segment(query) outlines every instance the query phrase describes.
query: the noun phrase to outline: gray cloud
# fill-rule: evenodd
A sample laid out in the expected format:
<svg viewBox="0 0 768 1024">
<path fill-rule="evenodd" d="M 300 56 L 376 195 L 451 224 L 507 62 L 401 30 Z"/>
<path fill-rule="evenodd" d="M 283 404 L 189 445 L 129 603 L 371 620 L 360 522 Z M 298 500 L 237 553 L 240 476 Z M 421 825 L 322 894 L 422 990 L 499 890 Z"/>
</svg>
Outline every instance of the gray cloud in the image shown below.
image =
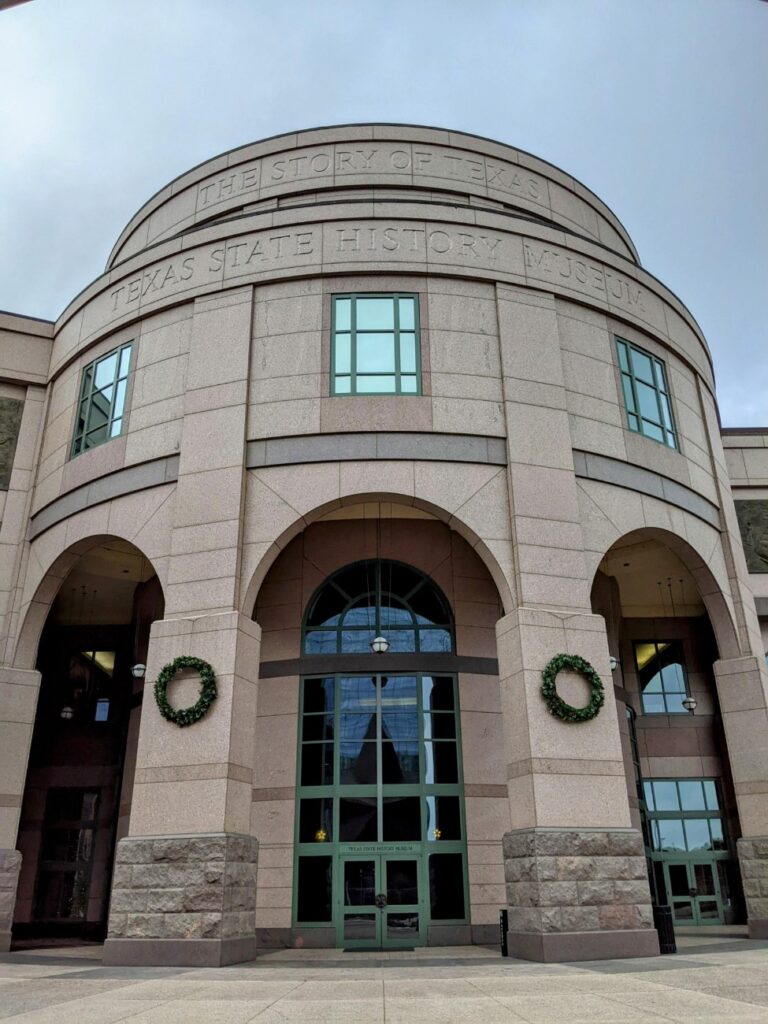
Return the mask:
<svg viewBox="0 0 768 1024">
<path fill-rule="evenodd" d="M 767 271 L 768 206 L 764 184 L 768 159 L 768 62 L 765 51 L 768 5 L 754 0 L 437 0 L 296 0 L 280 5 L 250 0 L 135 0 L 130 4 L 105 4 L 99 0 L 35 1 L 0 12 L 0 308 L 52 319 L 102 268 L 113 242 L 136 208 L 169 179 L 218 152 L 269 135 L 320 124 L 376 120 L 436 124 L 494 137 L 535 153 L 580 178 L 613 208 L 632 234 L 644 265 L 676 292 L 698 318 L 713 351 L 724 424 L 768 424 L 768 347 L 762 307 Z"/>
</svg>

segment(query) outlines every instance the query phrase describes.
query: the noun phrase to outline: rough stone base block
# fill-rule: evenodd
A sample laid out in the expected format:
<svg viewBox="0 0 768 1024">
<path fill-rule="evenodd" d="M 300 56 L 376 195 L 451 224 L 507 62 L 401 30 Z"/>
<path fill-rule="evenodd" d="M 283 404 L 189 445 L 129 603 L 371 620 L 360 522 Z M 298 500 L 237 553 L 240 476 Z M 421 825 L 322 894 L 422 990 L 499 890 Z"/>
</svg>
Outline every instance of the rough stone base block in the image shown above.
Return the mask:
<svg viewBox="0 0 768 1024">
<path fill-rule="evenodd" d="M 653 921 L 643 841 L 638 830 L 573 830 L 533 829 L 505 834 L 503 842 L 509 921 L 508 939 L 510 956 L 550 962 L 659 955 L 658 940 Z"/>
<path fill-rule="evenodd" d="M 215 966 L 252 958 L 256 953 L 255 914 L 258 843 L 252 836 L 221 833 L 192 836 L 122 839 L 118 845 L 114 872 L 108 936 L 104 949 L 104 963 L 136 965 Z"/>
<path fill-rule="evenodd" d="M 755 939 L 768 939 L 768 837 L 750 837 L 737 840 L 737 849 L 747 910 L 749 937 Z"/>
<path fill-rule="evenodd" d="M 21 865 L 22 857 L 20 852 L 14 849 L 0 849 L 0 952 L 6 952 L 10 949 L 11 941 L 11 934 L 17 886 Z"/>
</svg>

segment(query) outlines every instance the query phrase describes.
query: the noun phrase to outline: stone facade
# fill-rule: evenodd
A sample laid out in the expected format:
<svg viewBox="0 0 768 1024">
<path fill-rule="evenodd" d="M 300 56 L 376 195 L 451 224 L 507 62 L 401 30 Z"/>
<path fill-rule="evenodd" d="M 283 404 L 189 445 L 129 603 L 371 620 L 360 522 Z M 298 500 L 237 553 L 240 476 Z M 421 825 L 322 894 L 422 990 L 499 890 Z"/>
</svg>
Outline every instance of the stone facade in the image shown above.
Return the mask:
<svg viewBox="0 0 768 1024">
<path fill-rule="evenodd" d="M 658 943 L 653 924 L 644 847 L 641 834 L 634 830 L 609 831 L 545 830 L 534 829 L 505 834 L 503 842 L 509 911 L 509 946 L 511 955 L 536 960 L 586 960 L 618 955 L 649 956 L 658 953 Z"/>
<path fill-rule="evenodd" d="M 112 895 L 107 956 L 114 963 L 220 963 L 250 956 L 256 945 L 340 943 L 330 919 L 300 921 L 295 893 L 300 680 L 316 673 L 442 671 L 456 677 L 461 729 L 466 912 L 455 926 L 430 920 L 426 941 L 488 940 L 506 902 L 513 949 L 543 959 L 650 954 L 655 950 L 640 838 L 642 780 L 707 779 L 719 794 L 709 854 L 730 916 L 763 931 L 762 838 L 768 834 L 768 573 L 759 571 L 764 516 L 749 514 L 747 563 L 734 498 L 759 511 L 768 497 L 768 431 L 720 430 L 710 350 L 694 318 L 666 286 L 643 269 L 627 231 L 601 200 L 568 174 L 520 150 L 466 134 L 422 127 L 372 124 L 334 127 L 264 140 L 204 162 L 155 194 L 124 228 L 102 273 L 52 322 L 0 312 L 0 401 L 6 452 L 0 490 L 0 848 L 23 853 L 15 909 L 13 869 L 0 899 L 17 935 L 33 935 L 66 917 L 66 928 L 103 936 Z M 302 641 L 305 610 L 322 581 L 351 563 L 379 559 L 405 563 L 436 582 L 451 608 L 454 651 L 311 658 Z M 418 393 L 337 394 L 332 363 L 335 301 L 362 293 L 410 296 L 419 313 Z M 151 687 L 162 667 L 183 653 L 209 661 L 218 677 L 218 698 L 204 719 L 182 731 L 159 715 Z M 129 345 L 131 353 L 115 435 L 72 457 L 86 368 Z M 605 704 L 596 719 L 573 726 L 550 716 L 540 694 L 542 669 L 560 652 L 589 660 L 605 684 Z M 637 643 L 681 644 L 697 716 L 646 709 Z M 623 358 L 630 347 L 646 355 L 665 382 L 675 443 L 661 443 L 630 420 Z M 43 833 L 72 830 L 50 793 L 81 787 L 91 808 L 78 891 L 69 890 L 46 860 Z M 92 661 L 113 650 L 115 671 L 97 706 Z M 583 681 L 564 671 L 557 689 L 575 707 L 585 703 Z M 193 678 L 173 683 L 174 706 L 197 700 Z M 735 852 L 740 838 L 747 903 L 744 907 Z"/>
<path fill-rule="evenodd" d="M 768 938 L 768 836 L 738 840 L 738 847 L 741 872 L 750 921 L 750 935 L 755 938 Z"/>
<path fill-rule="evenodd" d="M 0 952 L 6 951 L 10 948 L 11 940 L 11 931 L 16 893 L 21 862 L 21 854 L 16 850 L 0 850 Z"/>
<path fill-rule="evenodd" d="M 200 965 L 219 965 L 253 956 L 254 943 L 258 841 L 250 836 L 220 834 L 177 838 L 149 839 L 124 839 L 118 844 L 113 879 L 108 941 L 105 947 L 105 962 L 146 962 L 148 947 L 158 947 L 155 953 L 164 963 L 187 962 L 192 955 Z"/>
</svg>

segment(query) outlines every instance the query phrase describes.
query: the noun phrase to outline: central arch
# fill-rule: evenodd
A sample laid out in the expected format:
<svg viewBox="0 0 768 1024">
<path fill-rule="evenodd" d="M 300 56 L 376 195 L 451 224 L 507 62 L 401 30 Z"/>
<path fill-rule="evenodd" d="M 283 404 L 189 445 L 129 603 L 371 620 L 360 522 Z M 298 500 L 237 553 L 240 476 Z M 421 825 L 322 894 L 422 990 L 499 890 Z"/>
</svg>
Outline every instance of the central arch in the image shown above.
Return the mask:
<svg viewBox="0 0 768 1024">
<path fill-rule="evenodd" d="M 425 510 L 377 503 L 338 505 L 297 532 L 273 561 L 256 596 L 254 615 L 262 630 L 256 743 L 270 745 L 271 762 L 256 761 L 253 829 L 260 837 L 260 854 L 271 863 L 291 847 L 291 874 L 283 874 L 284 895 L 275 892 L 281 876 L 274 870 L 258 882 L 257 929 L 284 927 L 286 944 L 378 948 L 493 940 L 498 903 L 504 896 L 503 860 L 498 842 L 488 843 L 509 828 L 495 630 L 503 609 L 497 586 L 479 555 L 457 531 Z M 484 864 L 482 884 L 471 882 L 471 861 Z"/>
<path fill-rule="evenodd" d="M 426 670 L 382 671 L 381 658 L 385 647 L 405 656 L 454 653 L 453 617 L 445 596 L 433 580 L 403 562 L 373 558 L 345 566 L 326 579 L 311 597 L 303 620 L 302 653 L 306 658 L 323 657 L 327 665 L 323 674 L 305 674 L 301 681 L 298 755 L 295 913 L 297 926 L 333 926 L 337 945 L 347 948 L 384 948 L 425 944 L 432 924 L 466 926 L 468 902 L 459 702 L 456 674 Z M 344 663 L 349 653 L 367 660 L 367 671 L 349 672 Z M 328 673 L 328 660 L 338 657 L 337 671 Z"/>
</svg>

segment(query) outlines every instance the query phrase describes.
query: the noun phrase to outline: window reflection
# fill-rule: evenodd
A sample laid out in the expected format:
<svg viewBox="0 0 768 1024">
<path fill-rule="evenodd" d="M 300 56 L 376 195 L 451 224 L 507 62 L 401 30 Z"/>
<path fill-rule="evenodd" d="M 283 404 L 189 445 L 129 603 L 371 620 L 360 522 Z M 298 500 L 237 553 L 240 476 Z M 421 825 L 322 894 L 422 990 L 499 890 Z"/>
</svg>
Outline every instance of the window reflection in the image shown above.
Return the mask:
<svg viewBox="0 0 768 1024">
<path fill-rule="evenodd" d="M 420 364 L 418 349 L 418 298 L 414 295 L 362 295 L 334 295 L 332 310 L 332 390 L 334 394 L 418 393 Z"/>
<path fill-rule="evenodd" d="M 71 452 L 72 457 L 98 445 L 121 433 L 127 392 L 127 380 L 130 367 L 131 342 L 120 349 L 113 351 L 85 368 L 81 382 L 79 406 Z"/>
<path fill-rule="evenodd" d="M 719 800 L 715 781 L 704 779 L 680 779 L 676 780 L 645 780 L 643 785 L 647 813 L 650 819 L 650 844 L 655 851 L 717 851 L 727 849 Z"/>
<path fill-rule="evenodd" d="M 643 711 L 648 714 L 667 713 L 687 713 L 683 703 L 687 690 L 682 643 L 678 640 L 659 642 L 639 642 L 634 644 L 635 657 L 642 696 Z"/>
<path fill-rule="evenodd" d="M 304 629 L 304 652 L 308 654 L 370 653 L 370 645 L 376 634 L 384 635 L 393 654 L 419 651 L 449 653 L 453 651 L 453 634 L 450 610 L 444 597 L 433 582 L 410 566 L 390 561 L 370 560 L 348 566 L 331 576 L 313 597 L 308 608 Z"/>
<path fill-rule="evenodd" d="M 458 706 L 455 677 L 412 673 L 307 678 L 303 681 L 301 695 L 299 787 L 296 825 L 298 885 L 296 914 L 301 921 L 327 922 L 332 876 L 345 883 L 334 859 L 328 872 L 326 857 L 348 856 L 358 844 L 430 842 L 430 849 L 442 849 L 445 859 L 430 862 L 430 898 L 436 920 L 465 919 L 465 860 L 457 714 Z M 408 905 L 407 892 L 414 884 L 403 876 L 397 884 L 400 906 Z M 316 896 L 310 891 L 313 884 L 319 886 Z"/>
</svg>

